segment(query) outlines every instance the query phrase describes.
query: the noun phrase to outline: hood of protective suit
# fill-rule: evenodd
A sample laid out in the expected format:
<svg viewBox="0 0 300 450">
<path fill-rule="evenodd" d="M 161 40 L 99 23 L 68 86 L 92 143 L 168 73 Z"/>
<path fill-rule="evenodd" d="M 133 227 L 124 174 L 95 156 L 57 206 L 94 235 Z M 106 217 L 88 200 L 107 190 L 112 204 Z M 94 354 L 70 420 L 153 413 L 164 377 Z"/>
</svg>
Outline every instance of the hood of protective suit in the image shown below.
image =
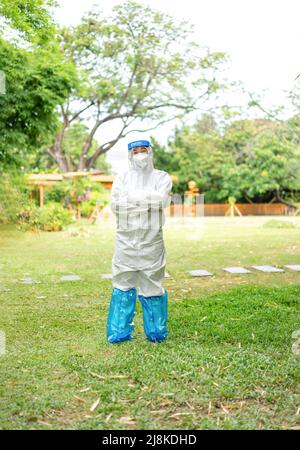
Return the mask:
<svg viewBox="0 0 300 450">
<path fill-rule="evenodd" d="M 153 165 L 153 151 L 149 145 L 145 160 L 141 155 L 135 159 L 131 149 L 128 150 L 128 162 L 129 170 L 118 174 L 113 184 L 110 204 L 117 217 L 117 227 L 118 233 L 127 233 L 133 230 L 147 230 L 148 234 L 154 232 L 154 239 L 157 232 L 161 228 L 164 223 L 164 208 L 170 204 L 170 194 L 172 187 L 172 182 L 170 176 L 164 171 L 155 169 Z"/>
<path fill-rule="evenodd" d="M 133 154 L 133 150 L 129 150 L 128 153 L 128 162 L 129 170 L 145 174 L 143 175 L 149 174 L 153 171 L 154 167 L 153 162 L 153 152 L 151 147 L 148 147 L 148 152 L 145 159 L 143 161 L 140 156 L 135 157 Z M 141 153 L 137 155 L 144 155 Z"/>
</svg>

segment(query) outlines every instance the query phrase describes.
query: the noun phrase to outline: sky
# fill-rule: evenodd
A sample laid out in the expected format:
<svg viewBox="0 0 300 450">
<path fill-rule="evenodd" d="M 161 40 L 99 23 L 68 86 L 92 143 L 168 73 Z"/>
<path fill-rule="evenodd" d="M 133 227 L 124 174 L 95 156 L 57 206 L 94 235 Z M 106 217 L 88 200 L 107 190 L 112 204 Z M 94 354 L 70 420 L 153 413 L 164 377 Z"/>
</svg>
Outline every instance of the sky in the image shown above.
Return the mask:
<svg viewBox="0 0 300 450">
<path fill-rule="evenodd" d="M 211 51 L 224 51 L 230 57 L 227 64 L 226 77 L 233 81 L 241 80 L 246 90 L 260 94 L 263 98 L 263 103 L 268 109 L 282 104 L 288 108 L 289 103 L 285 92 L 292 89 L 296 77 L 300 71 L 300 61 L 299 54 L 300 32 L 299 20 L 300 14 L 300 0 L 162 0 L 138 0 L 138 3 L 143 4 L 167 13 L 178 19 L 187 19 L 195 25 L 194 40 L 201 45 L 208 46 Z M 58 0 L 60 7 L 56 10 L 55 15 L 58 22 L 65 25 L 78 23 L 82 15 L 94 5 L 98 5 L 106 12 L 110 12 L 114 5 L 122 3 L 122 0 L 83 0 Z M 127 154 L 127 142 L 130 135 L 126 139 L 120 140 L 114 149 L 108 152 L 107 158 L 115 172 L 123 169 Z M 167 138 L 172 132 L 175 124 L 169 124 L 151 132 L 161 143 L 165 143 Z M 226 95 L 227 103 L 236 104 L 237 100 L 236 94 Z M 103 135 L 97 136 L 98 140 L 108 137 L 110 132 L 116 130 L 106 129 Z"/>
</svg>

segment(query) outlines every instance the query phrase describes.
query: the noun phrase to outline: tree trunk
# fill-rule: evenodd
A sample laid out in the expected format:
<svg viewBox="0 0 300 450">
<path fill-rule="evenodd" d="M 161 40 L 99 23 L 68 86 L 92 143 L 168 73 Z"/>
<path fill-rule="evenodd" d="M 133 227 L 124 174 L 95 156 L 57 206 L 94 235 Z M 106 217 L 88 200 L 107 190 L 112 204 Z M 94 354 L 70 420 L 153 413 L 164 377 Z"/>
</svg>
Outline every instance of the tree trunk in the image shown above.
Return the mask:
<svg viewBox="0 0 300 450">
<path fill-rule="evenodd" d="M 281 197 L 280 192 L 278 189 L 275 192 L 275 196 L 277 201 L 286 205 L 293 209 L 297 210 L 297 207 L 293 204 L 286 201 Z"/>
<path fill-rule="evenodd" d="M 66 159 L 60 150 L 61 149 L 57 150 L 58 149 L 54 150 L 54 158 L 56 161 L 60 170 L 65 173 L 66 172 L 70 171 L 68 163 Z"/>
<path fill-rule="evenodd" d="M 92 145 L 93 138 L 96 131 L 98 127 L 97 124 L 93 127 L 93 128 L 86 141 L 84 144 L 82 152 L 80 156 L 80 159 L 77 170 L 80 171 L 82 171 L 88 169 L 88 162 L 87 164 L 88 158 L 88 153 Z"/>
<path fill-rule="evenodd" d="M 48 151 L 49 153 L 57 163 L 60 170 L 65 173 L 66 172 L 70 171 L 69 163 L 62 150 L 62 143 L 64 135 L 65 129 L 67 128 L 68 124 L 68 120 L 66 116 L 64 116 L 64 121 L 60 130 L 56 135 L 55 138 L 54 142 L 52 146 Z"/>
<path fill-rule="evenodd" d="M 248 202 L 248 203 L 253 204 L 254 202 L 250 199 L 246 193 L 243 194 L 245 198 Z"/>
</svg>

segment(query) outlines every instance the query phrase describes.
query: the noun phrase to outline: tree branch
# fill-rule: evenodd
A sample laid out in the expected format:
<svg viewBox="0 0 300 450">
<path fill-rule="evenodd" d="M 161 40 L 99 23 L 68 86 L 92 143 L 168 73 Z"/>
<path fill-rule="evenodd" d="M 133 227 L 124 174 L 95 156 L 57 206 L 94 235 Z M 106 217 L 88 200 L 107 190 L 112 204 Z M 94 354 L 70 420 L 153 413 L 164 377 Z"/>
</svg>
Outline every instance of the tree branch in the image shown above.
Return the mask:
<svg viewBox="0 0 300 450">
<path fill-rule="evenodd" d="M 151 131 L 166 123 L 167 123 L 177 118 L 178 117 L 174 116 L 168 119 L 163 120 L 157 123 L 155 126 L 144 129 L 133 129 L 129 131 L 124 134 L 123 133 L 123 138 L 124 137 L 133 132 L 146 132 Z"/>
<path fill-rule="evenodd" d="M 91 103 L 79 111 L 75 114 L 74 115 L 70 120 L 69 118 L 69 124 L 78 118 L 82 113 L 88 109 L 93 105 L 96 103 L 93 100 Z"/>
<path fill-rule="evenodd" d="M 259 109 L 270 118 L 273 119 L 274 119 L 279 122 L 284 123 L 284 120 L 278 118 L 278 116 L 272 113 L 271 113 L 263 108 L 258 102 L 258 101 L 254 99 L 254 97 L 252 93 L 248 93 L 252 101 L 258 108 Z"/>
<path fill-rule="evenodd" d="M 291 208 L 296 210 L 298 208 L 293 204 L 288 202 L 281 197 L 279 189 L 277 189 L 276 188 L 275 193 L 276 200 L 290 207 Z"/>
<path fill-rule="evenodd" d="M 125 129 L 129 126 L 125 121 L 121 130 L 116 138 L 112 140 L 107 142 L 99 147 L 97 149 L 94 153 L 87 161 L 87 168 L 91 168 L 94 163 L 98 158 L 101 155 L 105 153 L 109 150 L 123 137 L 123 133 Z"/>
</svg>

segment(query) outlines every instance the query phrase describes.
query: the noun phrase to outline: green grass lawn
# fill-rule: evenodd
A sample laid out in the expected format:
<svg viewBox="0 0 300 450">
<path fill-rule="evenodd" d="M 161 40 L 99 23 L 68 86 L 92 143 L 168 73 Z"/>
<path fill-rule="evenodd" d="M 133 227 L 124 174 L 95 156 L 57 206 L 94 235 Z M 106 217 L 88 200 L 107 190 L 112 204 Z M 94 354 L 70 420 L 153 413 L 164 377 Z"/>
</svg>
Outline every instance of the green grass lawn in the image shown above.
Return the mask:
<svg viewBox="0 0 300 450">
<path fill-rule="evenodd" d="M 261 217 L 221 218 L 205 218 L 202 238 L 200 222 L 195 229 L 168 224 L 165 233 L 168 260 L 167 269 L 172 277 L 164 283 L 169 292 L 169 338 L 159 345 L 146 341 L 143 331 L 140 303 L 135 317 L 135 337 L 133 341 L 115 345 L 106 343 L 105 329 L 108 305 L 111 293 L 111 280 L 102 280 L 99 275 L 110 272 L 114 241 L 114 230 L 109 226 L 77 224 L 77 228 L 83 227 L 87 232 L 73 237 L 66 232 L 50 233 L 19 232 L 14 226 L 0 226 L 0 329 L 6 333 L 6 354 L 0 357 L 0 429 L 207 429 L 300 428 L 299 392 L 300 358 L 292 352 L 292 333 L 300 327 L 300 272 L 269 273 L 256 272 L 244 275 L 231 275 L 222 271 L 222 267 L 238 265 L 269 264 L 281 266 L 285 264 L 300 264 L 300 218 L 274 218 L 295 222 L 295 228 L 262 227 L 271 218 Z M 186 270 L 203 268 L 215 273 L 211 278 L 190 278 Z M 60 275 L 80 274 L 82 281 L 60 282 Z M 18 281 L 26 276 L 41 282 L 26 286 Z"/>
</svg>

